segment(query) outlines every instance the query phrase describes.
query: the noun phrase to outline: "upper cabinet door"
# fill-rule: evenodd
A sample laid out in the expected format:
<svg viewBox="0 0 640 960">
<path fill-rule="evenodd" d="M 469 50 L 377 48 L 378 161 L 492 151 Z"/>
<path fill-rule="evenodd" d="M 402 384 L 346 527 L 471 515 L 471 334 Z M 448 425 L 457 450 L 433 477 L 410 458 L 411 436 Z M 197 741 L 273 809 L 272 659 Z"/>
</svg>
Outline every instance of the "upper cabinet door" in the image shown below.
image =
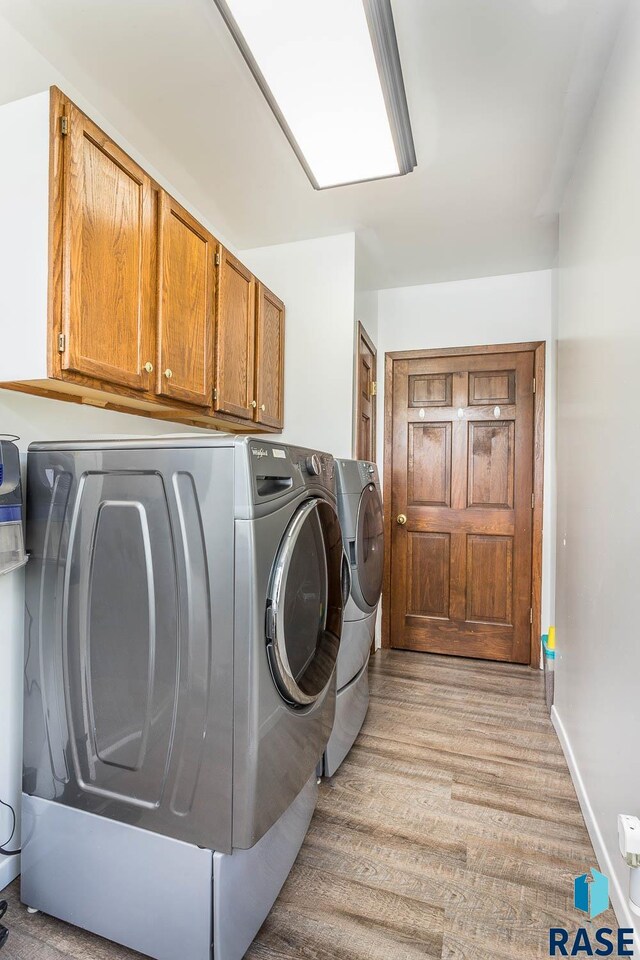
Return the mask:
<svg viewBox="0 0 640 960">
<path fill-rule="evenodd" d="M 160 191 L 159 212 L 159 256 L 158 355 L 157 392 L 162 396 L 209 408 L 212 403 L 212 365 L 215 283 L 215 262 L 216 240 L 193 217 L 164 191 Z"/>
<path fill-rule="evenodd" d="M 261 283 L 257 284 L 256 363 L 256 394 L 257 404 L 255 420 L 264 425 L 280 429 L 284 426 L 284 304 Z"/>
<path fill-rule="evenodd" d="M 63 268 L 62 299 L 64 350 L 61 359 L 62 368 L 137 390 L 151 390 L 153 381 L 146 364 L 151 365 L 154 355 L 153 198 L 150 178 L 92 122 L 68 102 L 65 111 L 67 130 L 63 150 Z"/>
<path fill-rule="evenodd" d="M 257 404 L 254 389 L 255 309 L 255 278 L 244 265 L 225 249 L 221 248 L 218 288 L 218 305 L 216 339 L 216 374 L 214 407 L 216 411 L 223 412 L 243 419 L 252 420 Z"/>
</svg>

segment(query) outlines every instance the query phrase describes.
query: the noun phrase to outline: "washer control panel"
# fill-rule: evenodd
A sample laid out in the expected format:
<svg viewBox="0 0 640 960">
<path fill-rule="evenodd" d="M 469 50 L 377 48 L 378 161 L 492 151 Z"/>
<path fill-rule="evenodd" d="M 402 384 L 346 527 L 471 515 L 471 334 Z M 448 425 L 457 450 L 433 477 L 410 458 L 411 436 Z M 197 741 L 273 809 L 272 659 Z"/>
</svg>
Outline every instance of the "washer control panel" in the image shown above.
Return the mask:
<svg viewBox="0 0 640 960">
<path fill-rule="evenodd" d="M 310 484 L 319 483 L 333 493 L 335 489 L 335 467 L 334 458 L 330 455 L 319 452 L 308 451 L 302 448 L 291 447 L 290 453 L 300 472 L 305 483 Z"/>
<path fill-rule="evenodd" d="M 321 461 L 318 455 L 315 453 L 305 458 L 305 467 L 308 474 L 312 476 L 320 476 L 322 472 L 322 466 Z"/>
<path fill-rule="evenodd" d="M 371 482 L 378 483 L 378 471 L 375 463 L 364 461 L 358 461 L 358 469 L 360 477 L 364 485 Z"/>
<path fill-rule="evenodd" d="M 331 455 L 307 449 L 279 444 L 267 441 L 251 440 L 248 445 L 255 497 L 259 501 L 264 501 L 304 486 L 321 486 L 335 494 L 335 463 Z"/>
</svg>

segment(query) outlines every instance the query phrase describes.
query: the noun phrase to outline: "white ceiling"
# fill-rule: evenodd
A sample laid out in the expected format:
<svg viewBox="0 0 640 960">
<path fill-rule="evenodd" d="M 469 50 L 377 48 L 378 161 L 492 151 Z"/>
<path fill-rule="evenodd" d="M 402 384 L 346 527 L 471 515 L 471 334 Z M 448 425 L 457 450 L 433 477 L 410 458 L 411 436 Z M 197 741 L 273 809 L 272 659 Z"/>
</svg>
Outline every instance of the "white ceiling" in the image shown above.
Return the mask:
<svg viewBox="0 0 640 960">
<path fill-rule="evenodd" d="M 542 269 L 553 265 L 557 239 L 557 214 L 562 192 L 598 89 L 625 0 L 392 0 L 419 167 L 407 177 L 314 192 L 286 141 L 211 0 L 0 0 L 0 15 L 28 42 L 20 49 L 5 36 L 4 57 L 0 34 L 0 101 L 39 90 L 52 79 L 30 59 L 33 47 L 91 102 L 122 128 L 122 133 L 239 249 L 356 230 L 359 288 L 371 289 Z M 317 17 L 318 2 L 307 1 Z"/>
</svg>

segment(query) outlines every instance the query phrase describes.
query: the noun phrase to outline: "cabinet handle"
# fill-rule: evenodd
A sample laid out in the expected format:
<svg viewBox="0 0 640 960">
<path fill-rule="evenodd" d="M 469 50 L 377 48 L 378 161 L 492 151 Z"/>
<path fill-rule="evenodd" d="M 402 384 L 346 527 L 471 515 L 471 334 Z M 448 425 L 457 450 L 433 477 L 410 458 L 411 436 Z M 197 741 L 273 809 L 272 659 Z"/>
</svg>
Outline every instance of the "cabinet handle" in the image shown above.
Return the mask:
<svg viewBox="0 0 640 960">
<path fill-rule="evenodd" d="M 147 361 L 144 365 L 144 370 L 150 375 L 153 371 L 153 364 L 149 361 Z"/>
<path fill-rule="evenodd" d="M 170 369 L 166 369 L 164 372 L 165 377 L 168 379 L 170 379 L 173 375 L 172 370 Z"/>
<path fill-rule="evenodd" d="M 251 404 L 252 408 L 256 408 L 257 406 L 257 402 L 256 400 L 252 400 Z"/>
<path fill-rule="evenodd" d="M 266 406 L 267 405 L 263 404 L 261 406 L 261 411 L 265 411 L 266 410 Z"/>
</svg>

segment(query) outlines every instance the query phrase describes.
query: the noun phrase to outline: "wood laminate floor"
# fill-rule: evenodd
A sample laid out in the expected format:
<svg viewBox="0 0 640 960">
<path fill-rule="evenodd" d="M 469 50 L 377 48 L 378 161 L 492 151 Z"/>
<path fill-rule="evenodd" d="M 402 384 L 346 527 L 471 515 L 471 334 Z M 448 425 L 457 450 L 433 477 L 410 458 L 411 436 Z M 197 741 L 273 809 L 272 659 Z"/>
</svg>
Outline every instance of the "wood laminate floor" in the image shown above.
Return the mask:
<svg viewBox="0 0 640 960">
<path fill-rule="evenodd" d="M 548 927 L 590 925 L 573 907 L 573 878 L 597 864 L 562 753 L 545 708 L 541 674 L 526 667 L 385 650 L 371 660 L 371 707 L 358 742 L 332 781 L 322 783 L 318 806 L 301 853 L 271 913 L 247 955 L 247 960 L 415 960 L 434 957 L 449 960 L 511 960 L 548 956 Z M 5 920 L 12 930 L 1 960 L 133 960 L 137 954 L 42 915 L 29 916 L 19 902 L 17 882 L 9 888 L 10 909 Z M 595 926 L 617 926 L 611 910 L 597 919 Z"/>
</svg>

